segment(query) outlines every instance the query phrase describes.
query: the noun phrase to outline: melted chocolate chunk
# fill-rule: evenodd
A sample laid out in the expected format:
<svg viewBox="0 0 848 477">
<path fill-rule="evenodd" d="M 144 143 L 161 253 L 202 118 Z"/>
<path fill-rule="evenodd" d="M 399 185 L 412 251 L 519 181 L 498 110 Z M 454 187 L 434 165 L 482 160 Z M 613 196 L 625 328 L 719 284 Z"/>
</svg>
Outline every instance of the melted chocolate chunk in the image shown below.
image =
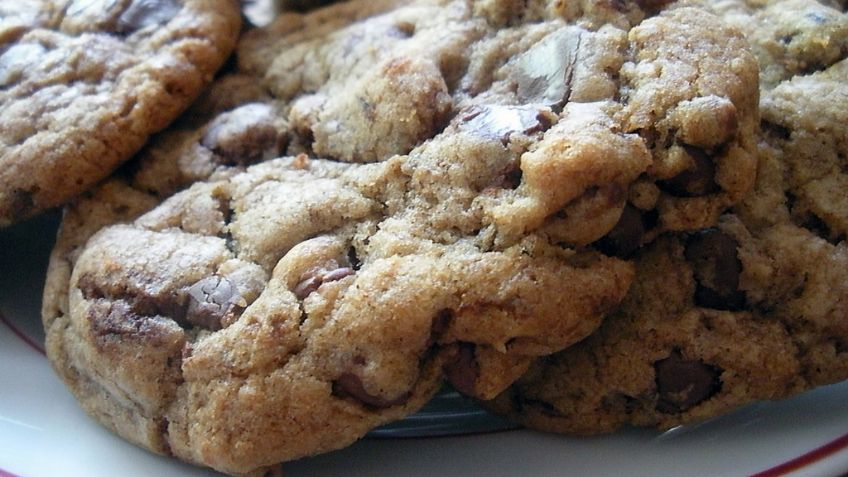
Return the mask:
<svg viewBox="0 0 848 477">
<path fill-rule="evenodd" d="M 221 329 L 234 318 L 234 316 L 244 308 L 244 302 L 234 283 L 225 277 L 213 276 L 202 279 L 188 289 L 188 294 L 191 299 L 188 304 L 185 318 L 189 323 L 214 331 Z"/>
<path fill-rule="evenodd" d="M 473 394 L 476 383 L 479 376 L 479 366 L 476 361 L 475 356 L 475 345 L 471 343 L 460 343 L 457 352 L 451 361 L 447 362 L 444 367 L 444 371 L 448 380 L 455 389 L 465 394 Z"/>
<path fill-rule="evenodd" d="M 546 130 L 551 126 L 553 118 L 549 117 L 551 111 L 534 106 L 485 105 L 471 108 L 462 118 L 461 128 L 479 136 L 499 141 L 506 146 L 509 142 L 509 138 L 512 133 L 519 132 L 530 134 Z"/>
<path fill-rule="evenodd" d="M 325 283 L 339 280 L 350 275 L 354 274 L 353 269 L 348 267 L 342 267 L 326 272 L 322 277 L 322 283 Z"/>
<path fill-rule="evenodd" d="M 685 360 L 677 350 L 668 357 L 654 364 L 658 397 L 656 408 L 659 412 L 670 414 L 684 412 L 713 396 L 721 390 L 720 368 L 694 360 Z"/>
<path fill-rule="evenodd" d="M 694 197 L 706 195 L 720 191 L 720 188 L 715 181 L 715 164 L 708 154 L 703 150 L 699 148 L 687 145 L 683 147 L 693 161 L 693 167 L 683 172 L 672 178 L 659 183 L 662 188 L 673 195 L 681 197 Z"/>
<path fill-rule="evenodd" d="M 597 248 L 602 252 L 608 255 L 626 258 L 641 247 L 646 228 L 641 212 L 636 208 L 628 203 L 623 210 L 620 219 L 610 232 L 596 242 Z"/>
<path fill-rule="evenodd" d="M 94 301 L 105 300 L 110 302 L 121 303 L 129 308 L 134 315 L 149 317 L 160 316 L 169 318 L 179 322 L 184 320 L 186 312 L 186 298 L 183 294 L 164 291 L 158 294 L 151 294 L 135 292 L 131 292 L 125 289 L 106 286 L 98 280 L 95 275 L 87 273 L 80 276 L 76 284 L 85 299 Z"/>
<path fill-rule="evenodd" d="M 519 99 L 525 103 L 539 103 L 554 107 L 560 107 L 566 103 L 570 95 L 574 69 L 581 41 L 582 29 L 575 27 L 565 27 L 550 35 L 524 54 L 518 61 L 517 94 Z"/>
<path fill-rule="evenodd" d="M 135 0 L 122 12 L 117 21 L 116 32 L 122 34 L 128 34 L 146 27 L 166 23 L 175 16 L 182 8 L 181 2 L 177 0 Z"/>
<path fill-rule="evenodd" d="M 744 292 L 738 289 L 740 275 L 742 271 L 742 265 L 737 253 L 738 243 L 733 237 L 717 229 L 707 229 L 690 237 L 685 250 L 685 257 L 693 266 L 697 286 L 695 296 L 696 305 L 708 308 L 723 310 L 740 310 L 744 307 L 746 299 Z"/>
<path fill-rule="evenodd" d="M 281 151 L 284 139 L 278 132 L 273 119 L 274 114 L 271 107 L 265 104 L 256 103 L 245 105 L 218 117 L 210 124 L 201 140 L 201 144 L 215 153 L 224 164 L 231 165 L 246 165 L 254 163 L 262 159 L 278 155 Z"/>
<path fill-rule="evenodd" d="M 339 280 L 355 273 L 354 269 L 349 267 L 340 267 L 335 269 L 321 272 L 304 278 L 297 284 L 293 291 L 297 298 L 302 300 L 312 293 L 318 290 L 322 284 Z"/>
<path fill-rule="evenodd" d="M 332 383 L 333 394 L 339 397 L 349 397 L 358 401 L 367 406 L 378 409 L 382 409 L 402 404 L 408 400 L 411 395 L 411 391 L 393 399 L 387 399 L 367 393 L 360 378 L 356 375 L 347 371 Z"/>
<path fill-rule="evenodd" d="M 152 342 L 165 342 L 169 341 L 168 337 L 173 336 L 174 330 L 167 319 L 160 316 L 140 315 L 133 310 L 130 304 L 120 301 L 115 302 L 100 302 L 93 304 L 88 311 L 87 320 L 93 335 L 99 338 L 97 342 L 98 347 L 111 345 L 127 339 L 142 339 Z"/>
<path fill-rule="evenodd" d="M 311 276 L 297 284 L 293 291 L 297 298 L 301 300 L 305 299 L 309 295 L 317 290 L 320 286 L 322 282 L 319 276 Z"/>
</svg>

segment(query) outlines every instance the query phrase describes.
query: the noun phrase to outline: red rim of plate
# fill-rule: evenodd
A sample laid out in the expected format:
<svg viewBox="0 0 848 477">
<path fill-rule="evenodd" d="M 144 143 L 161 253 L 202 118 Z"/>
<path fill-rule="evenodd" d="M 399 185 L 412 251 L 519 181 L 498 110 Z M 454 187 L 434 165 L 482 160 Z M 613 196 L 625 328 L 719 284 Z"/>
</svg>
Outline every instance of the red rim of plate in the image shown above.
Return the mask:
<svg viewBox="0 0 848 477">
<path fill-rule="evenodd" d="M 750 477 L 779 477 L 815 464 L 840 451 L 848 449 L 848 433 L 835 439 L 795 458 L 754 474 Z M 28 346 L 40 354 L 45 355 L 45 350 L 37 341 L 25 333 L 12 322 L 0 310 L 0 321 L 16 336 Z M 20 477 L 20 476 L 0 468 L 0 477 Z"/>
<path fill-rule="evenodd" d="M 27 345 L 38 353 L 46 356 L 45 350 L 41 344 L 35 339 L 29 336 L 8 319 L 0 309 L 0 321 L 14 334 Z M 1 473 L 0 477 L 5 477 Z"/>
</svg>

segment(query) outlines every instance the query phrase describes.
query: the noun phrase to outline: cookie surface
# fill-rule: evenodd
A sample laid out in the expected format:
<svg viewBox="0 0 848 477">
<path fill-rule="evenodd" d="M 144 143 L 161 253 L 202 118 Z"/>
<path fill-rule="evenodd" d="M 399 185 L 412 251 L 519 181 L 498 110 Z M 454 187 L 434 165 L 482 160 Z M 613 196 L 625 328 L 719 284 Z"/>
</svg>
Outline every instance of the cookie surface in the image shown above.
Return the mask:
<svg viewBox="0 0 848 477">
<path fill-rule="evenodd" d="M 160 199 L 195 181 L 217 176 L 277 155 L 302 153 L 340 161 L 368 162 L 406 153 L 419 141 L 434 134 L 455 114 L 477 114 L 474 126 L 491 135 L 506 135 L 533 116 L 532 109 L 511 107 L 533 104 L 573 120 L 559 129 L 561 137 L 580 129 L 585 144 L 590 139 L 600 147 L 574 147 L 565 139 L 550 147 L 568 157 L 554 168 L 543 168 L 530 157 L 504 171 L 504 178 L 519 188 L 526 199 L 501 205 L 502 215 L 531 214 L 524 228 L 545 227 L 553 239 L 570 246 L 583 246 L 609 234 L 600 245 L 608 253 L 623 255 L 666 230 L 690 230 L 714 224 L 719 214 L 751 188 L 754 176 L 753 139 L 757 99 L 755 62 L 740 36 L 716 24 L 714 18 L 684 11 L 634 27 L 646 14 L 630 3 L 614 8 L 600 1 L 567 7 L 539 2 L 526 7 L 507 1 L 484 1 L 458 7 L 427 23 L 418 19 L 423 7 L 406 13 L 357 22 L 393 7 L 394 1 L 342 4 L 306 15 L 282 15 L 273 25 L 247 33 L 239 48 L 237 70 L 214 84 L 183 122 L 160 136 L 136 161 L 124 183 Z M 576 183 L 574 174 L 604 155 L 614 156 L 605 178 L 592 171 Z M 631 135 L 623 146 L 599 135 L 602 129 Z M 554 181 L 574 181 L 575 187 L 549 194 Z M 449 24 L 448 35 L 439 34 L 438 20 Z M 478 16 L 476 22 L 467 21 L 467 9 Z M 542 61 L 550 56 L 561 56 L 555 63 Z"/>
<path fill-rule="evenodd" d="M 99 181 L 140 149 L 150 135 L 170 123 L 200 92 L 233 49 L 241 26 L 237 2 L 230 0 L 171 0 L 158 2 L 82 2 L 76 1 L 8 2 L 0 8 L 0 119 L 0 227 L 25 218 L 42 210 L 62 204 Z"/>
<path fill-rule="evenodd" d="M 791 0 L 748 9 L 750 35 L 759 54 L 767 78 L 763 81 L 760 165 L 755 191 L 716 226 L 696 233 L 667 235 L 637 254 L 637 278 L 621 309 L 607 318 L 597 333 L 568 351 L 540 360 L 508 391 L 487 405 L 492 409 L 529 426 L 550 431 L 585 434 L 608 432 L 625 425 L 654 426 L 664 429 L 717 416 L 754 401 L 784 398 L 815 387 L 848 379 L 848 269 L 846 171 L 848 152 L 848 64 L 840 27 L 820 28 L 821 24 L 845 25 L 844 12 L 813 1 Z M 795 40 L 781 42 L 785 51 L 775 50 L 770 31 L 792 29 Z M 833 46 L 842 53 L 825 61 L 817 52 Z"/>
<path fill-rule="evenodd" d="M 632 277 L 632 266 L 609 255 L 623 255 L 662 231 L 710 225 L 753 184 L 753 131 L 756 125 L 757 66 L 743 39 L 705 11 L 691 8 L 647 15 L 635 5 L 537 3 L 443 1 L 349 2 L 304 15 L 286 15 L 240 40 L 237 71 L 218 80 L 181 122 L 157 137 L 132 166 L 67 209 L 49 272 L 43 311 L 50 359 L 89 413 L 130 440 L 154 450 L 235 474 L 252 473 L 275 463 L 344 446 L 373 427 L 416 411 L 446 378 L 464 393 L 486 399 L 506 388 L 535 357 L 563 349 L 594 331 L 604 314 L 623 298 Z M 625 214 L 641 224 L 610 237 Z M 139 352 L 156 358 L 142 368 L 130 358 Z"/>
</svg>

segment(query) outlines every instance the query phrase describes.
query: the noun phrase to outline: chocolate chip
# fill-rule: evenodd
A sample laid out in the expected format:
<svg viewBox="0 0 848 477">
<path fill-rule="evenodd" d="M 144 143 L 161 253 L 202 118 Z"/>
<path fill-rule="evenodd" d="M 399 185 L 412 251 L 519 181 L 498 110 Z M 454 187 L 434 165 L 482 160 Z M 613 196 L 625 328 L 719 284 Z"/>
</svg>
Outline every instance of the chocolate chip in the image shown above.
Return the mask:
<svg viewBox="0 0 848 477">
<path fill-rule="evenodd" d="M 234 283 L 225 277 L 213 276 L 200 280 L 188 289 L 188 294 L 190 298 L 185 318 L 191 324 L 214 331 L 221 329 L 229 322 L 244 308 L 245 304 Z"/>
<path fill-rule="evenodd" d="M 87 318 L 93 334 L 98 337 L 113 338 L 118 339 L 144 337 L 154 341 L 174 334 L 173 326 L 169 326 L 168 321 L 160 316 L 144 315 L 136 313 L 129 303 L 122 301 L 96 302 L 89 308 Z"/>
<path fill-rule="evenodd" d="M 475 356 L 475 345 L 471 343 L 460 343 L 456 353 L 451 361 L 447 362 L 444 366 L 444 371 L 448 380 L 456 390 L 469 395 L 474 394 L 475 385 L 479 376 L 479 366 L 476 361 Z"/>
<path fill-rule="evenodd" d="M 136 313 L 147 316 L 153 316 L 158 315 L 168 317 L 176 321 L 183 321 L 186 311 L 186 299 L 178 294 L 166 292 L 164 293 L 155 295 L 141 294 L 126 297 L 132 304 L 133 309 Z"/>
<path fill-rule="evenodd" d="M 574 27 L 565 27 L 550 35 L 520 57 L 518 61 L 517 94 L 522 103 L 539 103 L 554 107 L 562 106 L 567 102 L 570 95 L 573 75 L 581 40 L 582 29 Z"/>
<path fill-rule="evenodd" d="M 679 352 L 675 351 L 669 357 L 654 363 L 657 389 L 659 395 L 656 407 L 657 411 L 668 414 L 680 413 L 688 410 L 713 396 L 721 390 L 721 383 L 720 379 L 721 369 L 715 366 L 709 365 L 700 361 L 683 359 Z"/>
<path fill-rule="evenodd" d="M 227 165 L 246 165 L 254 163 L 260 160 L 274 157 L 280 153 L 284 139 L 278 131 L 274 123 L 274 114 L 271 106 L 259 103 L 252 103 L 238 108 L 219 116 L 211 122 L 200 142 L 203 146 L 212 151 Z"/>
<path fill-rule="evenodd" d="M 546 130 L 551 126 L 553 118 L 549 117 L 550 112 L 538 107 L 530 106 L 485 105 L 473 107 L 462 116 L 461 128 L 482 137 L 500 141 L 506 146 L 509 142 L 509 138 L 512 133 L 521 132 L 528 134 Z"/>
<path fill-rule="evenodd" d="M 646 230 L 646 226 L 643 220 L 642 214 L 638 209 L 628 203 L 623 210 L 618 222 L 608 234 L 596 242 L 597 248 L 605 254 L 620 257 L 628 257 L 640 247 Z"/>
<path fill-rule="evenodd" d="M 416 29 L 416 25 L 414 23 L 407 21 L 400 21 L 394 25 L 394 29 L 389 34 L 395 33 L 393 34 L 398 38 L 408 38 L 412 37 L 415 33 Z"/>
<path fill-rule="evenodd" d="M 320 272 L 304 278 L 296 285 L 293 291 L 296 296 L 301 300 L 305 299 L 309 295 L 317 290 L 322 284 L 339 280 L 355 273 L 353 269 L 349 267 L 340 267 L 331 270 Z"/>
<path fill-rule="evenodd" d="M 382 409 L 402 404 L 408 400 L 411 395 L 411 391 L 393 399 L 387 399 L 377 396 L 371 394 L 366 391 L 360 378 L 356 375 L 347 371 L 341 375 L 333 382 L 332 386 L 333 394 L 340 397 L 350 397 L 372 408 Z"/>
<path fill-rule="evenodd" d="M 718 192 L 720 188 L 714 179 L 715 175 L 715 166 L 714 162 L 704 150 L 693 146 L 684 145 L 683 147 L 688 155 L 692 160 L 692 167 L 682 172 L 673 178 L 660 182 L 660 186 L 666 191 L 676 196 L 683 197 L 696 197 Z"/>
<path fill-rule="evenodd" d="M 118 19 L 116 27 L 116 32 L 122 34 L 128 34 L 146 27 L 166 23 L 174 17 L 182 8 L 181 2 L 177 0 L 135 0 L 122 12 Z"/>
<path fill-rule="evenodd" d="M 717 229 L 706 229 L 690 237 L 685 250 L 685 257 L 693 266 L 697 286 L 695 296 L 695 303 L 699 306 L 715 309 L 726 310 L 741 310 L 745 304 L 745 293 L 738 288 L 742 265 L 737 252 L 738 242 L 731 236 Z"/>
<path fill-rule="evenodd" d="M 95 274 L 85 273 L 78 278 L 76 285 L 86 300 L 94 301 L 105 300 L 111 302 L 119 302 L 130 308 L 134 315 L 149 317 L 160 316 L 167 317 L 179 322 L 184 319 L 186 311 L 186 297 L 179 293 L 164 291 L 154 294 L 131 292 L 121 287 L 111 287 L 100 282 Z"/>
<path fill-rule="evenodd" d="M 354 273 L 353 269 L 348 267 L 342 267 L 326 272 L 322 277 L 322 283 L 325 283 L 339 280 L 350 275 L 353 275 Z"/>
<path fill-rule="evenodd" d="M 297 284 L 293 291 L 297 298 L 301 300 L 305 299 L 309 295 L 317 290 L 320 286 L 322 282 L 321 278 L 318 276 L 312 276 L 301 281 Z"/>
</svg>

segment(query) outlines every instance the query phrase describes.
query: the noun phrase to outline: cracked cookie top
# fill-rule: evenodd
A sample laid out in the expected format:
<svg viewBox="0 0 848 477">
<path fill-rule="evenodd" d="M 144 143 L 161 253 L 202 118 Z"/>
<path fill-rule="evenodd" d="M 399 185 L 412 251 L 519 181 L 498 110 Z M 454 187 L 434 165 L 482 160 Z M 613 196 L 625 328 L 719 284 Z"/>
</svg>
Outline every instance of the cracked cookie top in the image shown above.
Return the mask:
<svg viewBox="0 0 848 477">
<path fill-rule="evenodd" d="M 162 198 L 195 181 L 220 177 L 247 165 L 281 155 L 300 154 L 344 162 L 376 162 L 407 153 L 461 115 L 480 134 L 503 137 L 532 128 L 550 132 L 544 145 L 532 141 L 512 147 L 521 154 L 502 174 L 515 190 L 494 195 L 489 203 L 504 235 L 544 228 L 553 240 L 575 248 L 594 243 L 609 254 L 625 256 L 663 231 L 692 230 L 712 225 L 723 210 L 740 200 L 753 184 L 755 169 L 753 132 L 757 123 L 756 63 L 741 36 L 701 10 L 683 8 L 650 17 L 635 4 L 533 2 L 525 7 L 522 2 L 416 3 L 392 10 L 395 1 L 343 3 L 305 15 L 285 14 L 267 27 L 248 32 L 239 43 L 237 70 L 217 81 L 178 126 L 159 136 L 140 156 L 125 179 L 135 189 Z M 552 153 L 561 158 L 555 162 L 534 159 Z M 551 116 L 539 123 L 535 116 Z"/>
<path fill-rule="evenodd" d="M 233 49 L 240 27 L 238 4 L 230 0 L 112 1 L 77 1 L 7 2 L 0 8 L 0 134 L 0 227 L 25 218 L 42 210 L 62 204 L 109 175 L 121 163 L 137 152 L 152 133 L 159 131 L 179 115 L 200 92 Z"/>
<path fill-rule="evenodd" d="M 771 2 L 714 2 L 714 8 L 746 28 L 760 57 L 763 73 L 757 180 L 753 191 L 714 227 L 691 233 L 667 235 L 636 255 L 637 277 L 626 299 L 593 336 L 569 350 L 536 362 L 522 379 L 487 406 L 529 426 L 559 432 L 587 434 L 612 431 L 626 424 L 667 428 L 720 415 L 757 400 L 781 399 L 818 386 L 848 379 L 848 269 L 846 175 L 848 152 L 848 51 L 844 47 L 845 8 L 814 1 L 786 0 Z"/>
<path fill-rule="evenodd" d="M 471 224 L 484 228 L 481 211 L 475 209 L 475 180 L 492 181 L 499 169 L 488 168 L 488 177 L 476 177 L 485 162 L 510 157 L 499 139 L 473 136 L 458 127 L 448 129 L 407 156 L 373 164 L 349 164 L 299 157 L 265 162 L 227 180 L 198 183 L 127 225 L 108 226 L 91 237 L 76 259 L 68 291 L 68 315 L 54 319 L 48 327 L 48 352 L 82 401 L 102 422 L 146 447 L 235 474 L 346 445 L 374 427 L 419 409 L 438 389 L 443 378 L 468 395 L 493 396 L 512 382 L 534 356 L 550 353 L 587 336 L 625 294 L 633 274 L 628 263 L 593 252 L 578 252 L 552 245 L 534 233 L 508 245 L 496 246 L 487 232 L 461 233 L 452 229 Z M 441 185 L 454 188 L 453 207 L 469 214 L 443 225 L 420 222 L 448 203 L 426 200 L 433 188 L 415 179 L 419 172 L 449 172 L 454 176 Z"/>
<path fill-rule="evenodd" d="M 252 473 L 278 462 L 341 447 L 378 425 L 417 410 L 445 378 L 466 394 L 489 399 L 521 375 L 534 357 L 553 353 L 586 337 L 624 296 L 632 278 L 632 266 L 613 256 L 628 256 L 661 232 L 710 226 L 753 185 L 757 90 L 756 63 L 742 36 L 699 8 L 644 12 L 636 3 L 477 1 L 442 0 L 411 2 L 349 2 L 303 15 L 285 14 L 266 27 L 248 32 L 239 43 L 236 70 L 218 80 L 182 120 L 157 138 L 123 172 L 68 208 L 50 267 L 43 312 L 51 361 L 92 415 L 127 438 L 152 449 L 234 474 Z M 132 360 L 140 353 L 151 356 L 149 363 Z"/>
</svg>

